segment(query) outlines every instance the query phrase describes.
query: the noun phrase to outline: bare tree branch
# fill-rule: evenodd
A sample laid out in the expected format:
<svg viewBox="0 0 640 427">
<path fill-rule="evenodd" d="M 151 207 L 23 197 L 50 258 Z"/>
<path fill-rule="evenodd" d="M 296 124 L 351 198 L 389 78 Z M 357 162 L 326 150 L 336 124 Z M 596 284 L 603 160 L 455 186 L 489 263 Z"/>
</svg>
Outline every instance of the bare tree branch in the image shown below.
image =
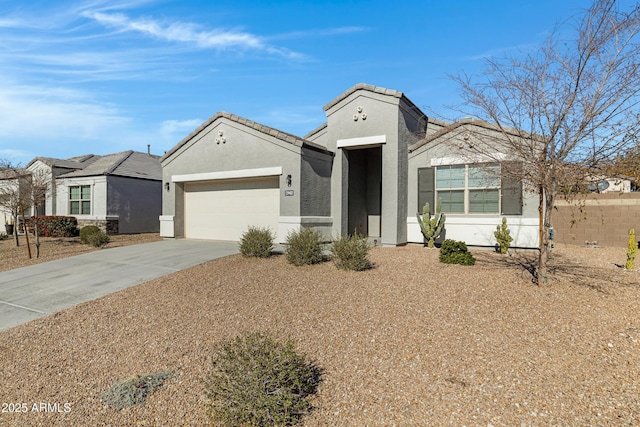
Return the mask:
<svg viewBox="0 0 640 427">
<path fill-rule="evenodd" d="M 557 28 L 536 51 L 499 59 L 487 59 L 486 70 L 479 76 L 457 75 L 451 76 L 460 86 L 465 105 L 462 112 L 496 125 L 506 150 L 524 165 L 520 172 L 514 172 L 530 187 L 540 192 L 540 207 L 541 228 L 539 248 L 538 274 L 545 275 L 548 252 L 548 236 L 556 196 L 561 193 L 572 194 L 590 173 L 633 145 L 633 139 L 628 135 L 638 135 L 640 130 L 640 6 L 636 5 L 629 11 L 620 11 L 616 0 L 596 0 L 583 14 Z M 565 39 L 561 37 L 569 22 L 574 22 L 572 38 Z M 476 150 L 486 149 L 487 144 L 474 144 Z"/>
</svg>

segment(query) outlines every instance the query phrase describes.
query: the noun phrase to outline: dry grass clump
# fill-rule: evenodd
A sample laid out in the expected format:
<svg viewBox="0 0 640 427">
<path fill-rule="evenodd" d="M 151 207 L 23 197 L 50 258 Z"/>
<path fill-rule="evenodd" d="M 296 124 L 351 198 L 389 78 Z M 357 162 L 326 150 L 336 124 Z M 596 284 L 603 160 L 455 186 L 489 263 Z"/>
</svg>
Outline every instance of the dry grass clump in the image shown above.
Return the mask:
<svg viewBox="0 0 640 427">
<path fill-rule="evenodd" d="M 173 374 L 169 372 L 160 372 L 143 375 L 136 375 L 131 377 L 116 384 L 104 392 L 99 395 L 104 403 L 112 406 L 119 410 L 135 405 L 140 405 L 144 404 L 148 396 L 160 388 Z"/>
</svg>

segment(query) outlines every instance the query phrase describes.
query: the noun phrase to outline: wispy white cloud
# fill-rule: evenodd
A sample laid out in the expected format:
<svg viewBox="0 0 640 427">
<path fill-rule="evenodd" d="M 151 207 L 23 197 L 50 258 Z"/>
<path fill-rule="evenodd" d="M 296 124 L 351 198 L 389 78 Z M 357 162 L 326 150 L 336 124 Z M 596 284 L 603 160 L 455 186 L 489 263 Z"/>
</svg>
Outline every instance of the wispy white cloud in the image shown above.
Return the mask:
<svg viewBox="0 0 640 427">
<path fill-rule="evenodd" d="M 17 28 L 24 27 L 25 23 L 22 21 L 18 19 L 8 18 L 0 18 L 0 28 Z"/>
<path fill-rule="evenodd" d="M 107 141 L 114 138 L 114 129 L 123 130 L 131 125 L 131 120 L 109 104 L 99 102 L 83 92 L 62 88 L 16 84 L 9 84 L 0 87 L 0 110 L 4 112 L 0 117 L 0 139 L 3 143 L 3 149 L 8 156 L 14 158 L 28 154 L 41 155 L 46 152 L 73 152 L 84 151 L 86 144 L 98 141 Z M 23 163 L 31 159 L 19 158 Z"/>
<path fill-rule="evenodd" d="M 298 136 L 303 136 L 326 121 L 326 117 L 316 104 L 312 106 L 298 106 L 287 108 L 272 109 L 262 114 L 254 115 L 252 119 L 258 122 L 275 128 L 280 129 Z"/>
<path fill-rule="evenodd" d="M 160 125 L 159 136 L 164 146 L 172 146 L 181 140 L 199 126 L 203 121 L 199 119 L 190 119 L 188 120 L 169 120 L 163 121 Z"/>
<path fill-rule="evenodd" d="M 510 46 L 500 47 L 495 48 L 473 55 L 467 56 L 462 58 L 462 60 L 467 61 L 472 61 L 483 60 L 489 58 L 499 58 L 509 54 L 514 53 L 529 52 L 538 48 L 540 44 L 536 43 L 530 43 L 526 44 L 522 44 Z"/>
<path fill-rule="evenodd" d="M 148 18 L 132 19 L 121 13 L 85 12 L 84 16 L 104 25 L 124 32 L 129 31 L 138 32 L 159 39 L 171 42 L 189 43 L 205 49 L 228 50 L 232 49 L 261 51 L 282 56 L 291 59 L 303 59 L 304 55 L 280 47 L 272 46 L 266 43 L 263 38 L 247 32 L 217 29 L 213 30 L 205 30 L 199 25 L 193 23 L 177 22 L 164 23 Z"/>
<path fill-rule="evenodd" d="M 24 150 L 20 149 L 8 148 L 0 149 L 0 160 L 5 160 L 9 161 L 13 165 L 23 166 L 28 162 L 23 159 L 30 159 L 35 157 L 31 152 Z"/>
<path fill-rule="evenodd" d="M 267 37 L 270 40 L 275 40 L 296 39 L 314 37 L 314 38 L 321 37 L 327 37 L 358 33 L 366 32 L 370 30 L 368 27 L 354 26 L 348 26 L 342 27 L 320 29 L 312 29 L 300 31 L 296 31 L 279 34 Z"/>
</svg>

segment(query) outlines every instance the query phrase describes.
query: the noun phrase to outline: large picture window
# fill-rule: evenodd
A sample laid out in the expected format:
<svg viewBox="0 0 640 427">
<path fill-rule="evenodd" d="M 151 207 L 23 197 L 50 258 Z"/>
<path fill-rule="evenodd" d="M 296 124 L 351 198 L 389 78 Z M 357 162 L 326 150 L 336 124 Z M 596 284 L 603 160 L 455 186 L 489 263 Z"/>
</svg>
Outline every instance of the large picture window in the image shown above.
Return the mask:
<svg viewBox="0 0 640 427">
<path fill-rule="evenodd" d="M 89 215 L 91 212 L 91 187 L 88 185 L 83 185 L 81 186 L 73 186 L 69 187 L 70 215 Z"/>
<path fill-rule="evenodd" d="M 522 167 L 521 162 L 506 162 L 501 165 L 491 164 L 452 165 L 418 168 L 418 209 L 420 213 L 427 202 L 430 207 L 430 214 L 434 214 L 435 200 L 440 201 L 442 212 L 462 214 L 500 213 L 502 215 L 522 215 L 523 203 L 523 188 L 522 181 L 517 177 L 521 175 Z"/>
<path fill-rule="evenodd" d="M 496 164 L 478 164 L 476 165 L 461 165 L 439 166 L 435 168 L 436 200 L 441 204 L 442 212 L 465 214 L 500 213 L 500 166 Z"/>
</svg>

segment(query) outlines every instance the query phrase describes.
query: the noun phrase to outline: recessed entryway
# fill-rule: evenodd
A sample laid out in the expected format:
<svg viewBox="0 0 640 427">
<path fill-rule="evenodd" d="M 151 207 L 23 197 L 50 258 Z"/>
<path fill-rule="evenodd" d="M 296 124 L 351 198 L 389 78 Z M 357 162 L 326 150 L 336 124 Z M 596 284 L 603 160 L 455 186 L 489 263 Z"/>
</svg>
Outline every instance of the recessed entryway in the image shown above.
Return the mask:
<svg viewBox="0 0 640 427">
<path fill-rule="evenodd" d="M 345 150 L 348 162 L 348 234 L 356 232 L 371 237 L 381 237 L 382 187 L 382 147 L 377 147 Z"/>
</svg>

